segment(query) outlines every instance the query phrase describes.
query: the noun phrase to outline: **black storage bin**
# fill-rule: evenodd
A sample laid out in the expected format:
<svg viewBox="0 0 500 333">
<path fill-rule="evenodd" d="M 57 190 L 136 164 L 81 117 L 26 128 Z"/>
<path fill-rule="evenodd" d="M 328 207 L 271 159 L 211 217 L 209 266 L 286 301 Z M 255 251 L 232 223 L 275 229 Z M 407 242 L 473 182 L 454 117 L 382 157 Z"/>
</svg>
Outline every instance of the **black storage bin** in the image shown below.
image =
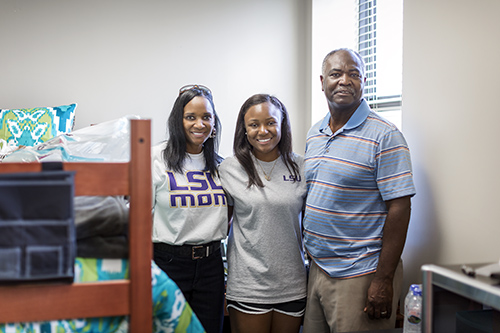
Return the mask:
<svg viewBox="0 0 500 333">
<path fill-rule="evenodd" d="M 74 172 L 62 171 L 41 171 L 43 172 L 0 174 L 0 283 L 14 283 L 57 280 L 61 281 L 72 282 L 74 277 L 74 262 L 76 253 L 73 198 L 74 194 Z"/>
</svg>

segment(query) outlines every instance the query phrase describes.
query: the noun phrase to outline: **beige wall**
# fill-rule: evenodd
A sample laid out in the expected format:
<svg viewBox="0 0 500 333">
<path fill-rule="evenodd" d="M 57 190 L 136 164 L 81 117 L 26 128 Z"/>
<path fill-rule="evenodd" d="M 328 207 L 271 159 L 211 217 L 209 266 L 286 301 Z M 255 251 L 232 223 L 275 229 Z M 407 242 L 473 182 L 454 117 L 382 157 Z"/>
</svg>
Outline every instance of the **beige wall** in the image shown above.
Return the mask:
<svg viewBox="0 0 500 333">
<path fill-rule="evenodd" d="M 500 2 L 496 0 L 467 1 L 439 0 L 404 0 L 403 98 L 403 128 L 411 149 L 418 195 L 414 198 L 411 223 L 404 258 L 406 266 L 406 279 L 407 283 L 422 279 L 418 268 L 425 263 L 448 264 L 496 262 L 500 259 L 500 218 L 498 212 L 500 205 L 500 177 L 498 173 L 500 162 L 500 108 L 496 99 L 500 90 L 500 65 L 500 26 L 498 22 Z"/>
<path fill-rule="evenodd" d="M 78 102 L 76 128 L 132 114 L 153 119 L 153 143 L 165 139 L 165 123 L 180 86 L 190 83 L 206 84 L 213 90 L 216 107 L 223 123 L 223 141 L 220 152 L 225 156 L 231 155 L 233 132 L 236 115 L 245 99 L 256 93 L 272 93 L 284 102 L 291 114 L 297 152 L 304 152 L 304 140 L 309 123 L 307 90 L 309 79 L 308 68 L 302 64 L 308 62 L 309 52 L 310 0 L 261 0 L 249 1 L 215 0 L 211 1 L 197 0 L 186 1 L 164 0 L 96 0 L 78 1 L 56 0 L 1 0 L 0 5 L 0 108 L 15 108 L 59 105 Z"/>
</svg>

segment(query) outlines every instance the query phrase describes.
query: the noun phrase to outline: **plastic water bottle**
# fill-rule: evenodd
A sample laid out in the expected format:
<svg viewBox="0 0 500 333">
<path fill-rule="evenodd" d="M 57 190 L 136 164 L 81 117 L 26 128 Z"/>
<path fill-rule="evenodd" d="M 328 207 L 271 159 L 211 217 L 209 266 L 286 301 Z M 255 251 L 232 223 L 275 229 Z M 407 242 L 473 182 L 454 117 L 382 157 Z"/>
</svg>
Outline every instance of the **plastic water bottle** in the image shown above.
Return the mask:
<svg viewBox="0 0 500 333">
<path fill-rule="evenodd" d="M 421 328 L 422 300 L 422 292 L 421 285 L 417 284 L 412 284 L 409 289 L 408 293 L 405 299 L 405 311 L 403 329 L 403 333 L 421 333 Z"/>
</svg>

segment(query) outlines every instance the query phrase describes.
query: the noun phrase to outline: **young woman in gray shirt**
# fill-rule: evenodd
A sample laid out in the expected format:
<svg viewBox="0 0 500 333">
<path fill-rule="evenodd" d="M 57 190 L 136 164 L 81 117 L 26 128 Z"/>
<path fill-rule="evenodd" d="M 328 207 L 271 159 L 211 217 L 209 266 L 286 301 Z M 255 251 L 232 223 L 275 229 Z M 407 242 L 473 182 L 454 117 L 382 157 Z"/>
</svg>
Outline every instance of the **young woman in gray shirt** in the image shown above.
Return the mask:
<svg viewBox="0 0 500 333">
<path fill-rule="evenodd" d="M 306 186 L 303 175 L 303 158 L 292 152 L 292 142 L 289 118 L 286 108 L 276 97 L 263 94 L 251 96 L 243 105 L 239 113 L 236 126 L 233 147 L 235 156 L 228 158 L 222 162 L 219 169 L 222 185 L 226 193 L 229 205 L 233 207 L 233 221 L 228 241 L 228 275 L 226 296 L 232 333 L 256 332 L 299 332 L 306 303 L 306 272 L 303 255 L 301 217 L 306 195 Z"/>
</svg>

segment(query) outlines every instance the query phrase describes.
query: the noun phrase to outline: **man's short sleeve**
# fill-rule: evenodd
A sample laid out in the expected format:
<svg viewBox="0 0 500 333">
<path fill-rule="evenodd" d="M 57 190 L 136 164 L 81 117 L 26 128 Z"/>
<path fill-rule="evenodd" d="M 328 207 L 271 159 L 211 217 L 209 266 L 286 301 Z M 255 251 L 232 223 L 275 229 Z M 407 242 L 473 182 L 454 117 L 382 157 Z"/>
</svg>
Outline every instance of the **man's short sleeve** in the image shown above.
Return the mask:
<svg viewBox="0 0 500 333">
<path fill-rule="evenodd" d="M 388 132 L 380 143 L 378 152 L 376 157 L 377 163 L 377 183 L 383 200 L 386 201 L 406 196 L 412 196 L 416 193 L 413 181 L 413 177 L 410 153 L 405 139 L 400 131 L 396 129 Z"/>
</svg>

